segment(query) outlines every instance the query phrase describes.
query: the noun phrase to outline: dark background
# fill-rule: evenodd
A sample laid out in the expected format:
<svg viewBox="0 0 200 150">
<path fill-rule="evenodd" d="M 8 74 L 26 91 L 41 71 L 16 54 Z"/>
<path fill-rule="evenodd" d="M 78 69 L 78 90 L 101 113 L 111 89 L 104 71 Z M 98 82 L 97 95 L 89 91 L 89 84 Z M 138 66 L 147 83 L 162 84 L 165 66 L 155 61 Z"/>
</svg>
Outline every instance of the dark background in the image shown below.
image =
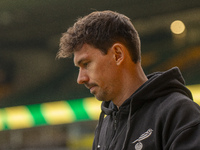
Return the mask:
<svg viewBox="0 0 200 150">
<path fill-rule="evenodd" d="M 0 3 L 0 107 L 4 107 L 22 105 L 32 104 L 62 100 L 74 99 L 92 96 L 86 88 L 77 84 L 76 81 L 78 71 L 73 64 L 72 59 L 68 59 L 56 60 L 55 57 L 58 50 L 59 40 L 61 33 L 65 32 L 69 26 L 73 25 L 77 18 L 86 15 L 92 11 L 101 10 L 112 10 L 127 15 L 132 21 L 139 33 L 141 38 L 142 48 L 142 63 L 146 74 L 158 71 L 163 71 L 177 65 L 181 70 L 187 85 L 200 84 L 200 0 L 194 0 L 190 1 L 184 0 L 153 0 L 149 1 L 145 0 L 127 0 L 123 1 L 117 0 L 50 0 L 46 1 L 28 0 L 1 0 Z M 174 20 L 179 20 L 183 21 L 186 27 L 185 32 L 180 35 L 174 35 L 170 29 L 170 25 Z"/>
</svg>

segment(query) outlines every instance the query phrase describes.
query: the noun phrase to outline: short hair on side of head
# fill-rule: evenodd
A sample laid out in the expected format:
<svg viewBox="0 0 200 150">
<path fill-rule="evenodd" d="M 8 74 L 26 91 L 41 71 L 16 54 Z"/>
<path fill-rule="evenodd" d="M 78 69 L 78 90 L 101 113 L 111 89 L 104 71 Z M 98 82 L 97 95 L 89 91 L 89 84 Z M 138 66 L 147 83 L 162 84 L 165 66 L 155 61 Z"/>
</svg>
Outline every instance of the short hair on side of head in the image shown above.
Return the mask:
<svg viewBox="0 0 200 150">
<path fill-rule="evenodd" d="M 64 58 L 69 57 L 73 55 L 74 51 L 78 51 L 83 45 L 84 44 L 88 44 L 102 51 L 102 53 L 107 54 L 107 53 L 109 49 L 114 43 L 118 42 L 126 46 L 133 61 L 133 62 L 137 63 L 137 62 L 141 61 L 141 56 L 140 39 L 138 34 L 130 19 L 126 16 L 122 14 L 115 12 L 107 10 L 105 11 L 97 11 L 93 12 L 86 16 L 77 20 L 72 27 L 68 28 L 67 32 L 63 33 L 63 34 L 60 40 L 60 48 L 57 54 L 58 59 L 59 58 Z"/>
</svg>

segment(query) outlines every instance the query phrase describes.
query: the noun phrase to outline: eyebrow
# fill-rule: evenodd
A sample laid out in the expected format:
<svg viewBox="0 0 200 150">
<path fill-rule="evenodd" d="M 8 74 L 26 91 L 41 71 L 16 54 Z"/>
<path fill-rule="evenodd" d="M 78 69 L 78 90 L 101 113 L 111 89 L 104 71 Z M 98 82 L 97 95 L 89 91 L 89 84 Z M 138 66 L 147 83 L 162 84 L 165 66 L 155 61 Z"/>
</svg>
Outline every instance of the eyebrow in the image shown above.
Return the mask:
<svg viewBox="0 0 200 150">
<path fill-rule="evenodd" d="M 80 64 L 88 58 L 84 57 L 80 59 L 77 63 L 77 65 L 75 62 L 75 66 L 78 66 L 76 67 L 80 66 Z"/>
</svg>

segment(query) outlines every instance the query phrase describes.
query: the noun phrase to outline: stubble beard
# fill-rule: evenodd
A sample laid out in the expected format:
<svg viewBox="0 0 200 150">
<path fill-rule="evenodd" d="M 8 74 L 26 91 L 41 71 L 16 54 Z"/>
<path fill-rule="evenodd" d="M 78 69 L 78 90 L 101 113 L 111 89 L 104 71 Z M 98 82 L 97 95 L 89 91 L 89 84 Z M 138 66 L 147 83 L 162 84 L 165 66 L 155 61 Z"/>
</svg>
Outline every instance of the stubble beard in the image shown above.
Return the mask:
<svg viewBox="0 0 200 150">
<path fill-rule="evenodd" d="M 104 91 L 100 91 L 92 93 L 96 98 L 97 100 L 102 101 L 110 101 L 109 97 L 108 99 L 108 94 L 107 90 L 102 90 Z"/>
<path fill-rule="evenodd" d="M 94 86 L 96 86 L 97 89 L 92 92 L 91 94 L 93 94 L 97 100 L 102 101 L 109 101 L 112 99 L 109 99 L 109 94 L 108 90 L 109 92 L 108 88 L 103 89 L 98 86 L 98 85 L 94 83 L 92 84 L 85 84 L 86 88 L 90 89 L 89 88 L 89 87 Z"/>
</svg>

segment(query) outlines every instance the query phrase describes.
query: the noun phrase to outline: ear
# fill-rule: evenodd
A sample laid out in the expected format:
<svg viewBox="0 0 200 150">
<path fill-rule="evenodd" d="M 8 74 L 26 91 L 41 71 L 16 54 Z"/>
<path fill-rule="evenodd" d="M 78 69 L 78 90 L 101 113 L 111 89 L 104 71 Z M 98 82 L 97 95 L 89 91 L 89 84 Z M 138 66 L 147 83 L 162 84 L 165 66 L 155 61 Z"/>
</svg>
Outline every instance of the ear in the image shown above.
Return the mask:
<svg viewBox="0 0 200 150">
<path fill-rule="evenodd" d="M 124 47 L 123 45 L 119 43 L 115 43 L 114 45 L 113 43 L 112 49 L 114 53 L 114 58 L 116 62 L 117 65 L 120 65 L 123 61 L 125 56 L 125 52 Z"/>
</svg>

